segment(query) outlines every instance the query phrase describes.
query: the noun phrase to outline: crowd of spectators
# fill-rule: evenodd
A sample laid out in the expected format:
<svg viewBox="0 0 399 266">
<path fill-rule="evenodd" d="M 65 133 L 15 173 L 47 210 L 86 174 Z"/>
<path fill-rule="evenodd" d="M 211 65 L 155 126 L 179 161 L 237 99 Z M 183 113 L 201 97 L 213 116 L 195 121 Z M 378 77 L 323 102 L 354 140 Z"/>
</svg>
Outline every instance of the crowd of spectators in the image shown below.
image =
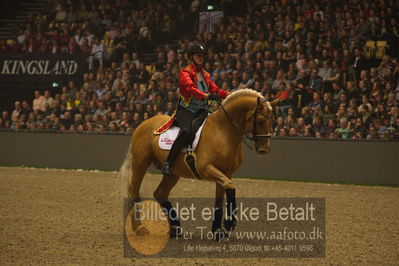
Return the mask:
<svg viewBox="0 0 399 266">
<path fill-rule="evenodd" d="M 44 130 L 58 130 L 74 132 L 115 132 L 130 133 L 144 120 L 158 114 L 172 114 L 178 99 L 177 88 L 179 70 L 188 64 L 187 56 L 184 52 L 192 41 L 204 43 L 208 50 L 205 68 L 220 87 L 229 91 L 241 88 L 251 88 L 260 92 L 270 101 L 278 97 L 282 100 L 275 112 L 274 136 L 358 139 L 399 139 L 399 40 L 398 7 L 394 1 L 371 1 L 364 0 L 342 1 L 313 0 L 273 1 L 247 1 L 247 11 L 245 16 L 234 16 L 222 18 L 208 31 L 206 26 L 195 29 L 186 27 L 187 16 L 180 13 L 196 14 L 199 5 L 207 2 L 195 0 L 181 5 L 178 1 L 162 1 L 142 5 L 142 9 L 135 9 L 123 0 L 112 2 L 95 0 L 73 5 L 56 4 L 50 15 L 32 19 L 48 22 L 31 31 L 16 41 L 19 48 L 13 52 L 42 52 L 31 49 L 29 33 L 36 38 L 44 32 L 47 37 L 56 36 L 51 44 L 57 44 L 61 40 L 58 52 L 78 52 L 70 48 L 70 44 L 89 54 L 98 54 L 94 47 L 101 46 L 105 57 L 89 57 L 90 69 L 79 82 L 70 82 L 58 93 L 36 91 L 34 102 L 16 102 L 14 111 L 3 111 L 0 121 L 0 127 L 15 129 Z M 363 47 L 367 40 L 386 41 L 387 45 L 382 58 L 365 58 Z M 143 62 L 142 53 L 155 42 L 156 61 Z M 191 38 L 180 37 L 177 44 L 172 42 L 179 31 L 197 34 Z M 88 15 L 83 20 L 80 13 Z M 53 29 L 61 26 L 60 30 Z"/>
<path fill-rule="evenodd" d="M 46 11 L 36 16 L 29 14 L 27 23 L 20 26 L 14 38 L 10 40 L 0 40 L 0 53 L 50 53 L 54 54 L 73 53 L 82 53 L 90 57 L 90 70 L 92 69 L 93 61 L 97 59 L 102 64 L 103 60 L 121 61 L 123 53 L 144 52 L 151 52 L 152 44 L 172 41 L 178 34 L 191 34 L 195 31 L 191 25 L 195 22 L 189 12 L 182 11 L 190 5 L 190 1 L 164 0 L 134 1 L 123 0 L 107 1 L 102 0 L 60 1 L 48 0 L 49 4 Z"/>
</svg>

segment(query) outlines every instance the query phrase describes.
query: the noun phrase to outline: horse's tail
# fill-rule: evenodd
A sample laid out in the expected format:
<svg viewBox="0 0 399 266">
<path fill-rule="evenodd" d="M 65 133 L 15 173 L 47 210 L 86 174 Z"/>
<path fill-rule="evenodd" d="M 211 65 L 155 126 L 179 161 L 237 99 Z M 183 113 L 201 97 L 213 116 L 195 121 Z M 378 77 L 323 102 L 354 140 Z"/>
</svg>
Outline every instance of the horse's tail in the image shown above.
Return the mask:
<svg viewBox="0 0 399 266">
<path fill-rule="evenodd" d="M 129 195 L 129 188 L 132 178 L 133 171 L 132 168 L 132 161 L 133 157 L 131 151 L 132 143 L 130 142 L 129 148 L 127 151 L 121 167 L 119 170 L 119 174 L 121 181 L 121 185 L 120 183 L 121 189 L 121 196 L 126 199 Z"/>
<path fill-rule="evenodd" d="M 133 172 L 132 171 L 132 159 L 131 146 L 131 142 L 124 158 L 124 160 L 119 170 L 117 178 L 117 182 L 115 184 L 115 190 L 121 194 L 119 195 L 123 198 L 127 198 L 129 195 L 129 187 L 130 185 Z"/>
<path fill-rule="evenodd" d="M 125 156 L 122 164 L 117 175 L 117 179 L 114 185 L 114 194 L 118 194 L 123 198 L 121 199 L 128 198 L 132 198 L 132 200 L 134 196 L 138 199 L 138 195 L 132 195 L 131 193 L 133 189 L 132 185 L 133 171 L 132 163 L 134 159 L 131 149 L 132 145 L 132 141 L 131 141 L 128 149 Z M 142 189 L 144 196 L 148 196 L 148 191 L 144 184 L 142 188 Z M 140 182 L 135 182 L 136 184 L 139 183 L 141 186 L 141 179 L 140 181 Z M 139 177 L 142 179 L 144 177 Z"/>
<path fill-rule="evenodd" d="M 154 126 L 154 119 L 160 119 L 156 116 L 144 121 L 137 127 L 132 136 L 129 147 L 119 171 L 117 181 L 115 185 L 115 188 L 123 198 L 129 198 L 135 200 L 135 201 L 140 199 L 139 190 L 141 190 L 144 197 L 150 197 L 149 191 L 146 188 L 146 184 L 142 184 L 143 179 L 147 169 L 150 165 L 152 161 L 151 157 L 152 155 L 152 139 L 148 138 L 149 135 L 153 136 Z"/>
</svg>

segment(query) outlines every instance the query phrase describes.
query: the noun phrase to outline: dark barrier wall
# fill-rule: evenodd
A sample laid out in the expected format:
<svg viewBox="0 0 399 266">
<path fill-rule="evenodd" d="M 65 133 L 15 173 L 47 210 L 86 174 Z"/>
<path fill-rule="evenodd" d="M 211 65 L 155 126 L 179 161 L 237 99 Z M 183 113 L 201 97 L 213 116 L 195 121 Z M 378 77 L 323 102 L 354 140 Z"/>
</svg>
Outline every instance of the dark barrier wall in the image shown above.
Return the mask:
<svg viewBox="0 0 399 266">
<path fill-rule="evenodd" d="M 399 142 L 387 142 L 316 140 L 286 139 L 272 139 L 271 144 L 271 153 L 265 156 L 260 157 L 245 147 L 244 158 L 244 163 L 234 175 L 238 177 L 250 177 L 299 180 L 328 181 L 340 181 L 352 183 L 391 184 L 399 185 L 398 161 L 399 155 Z M 0 132 L 0 165 L 7 166 L 32 166 L 58 168 L 73 168 L 111 170 L 119 169 L 129 145 L 130 137 L 118 135 L 96 135 L 41 133 L 22 133 Z"/>
</svg>

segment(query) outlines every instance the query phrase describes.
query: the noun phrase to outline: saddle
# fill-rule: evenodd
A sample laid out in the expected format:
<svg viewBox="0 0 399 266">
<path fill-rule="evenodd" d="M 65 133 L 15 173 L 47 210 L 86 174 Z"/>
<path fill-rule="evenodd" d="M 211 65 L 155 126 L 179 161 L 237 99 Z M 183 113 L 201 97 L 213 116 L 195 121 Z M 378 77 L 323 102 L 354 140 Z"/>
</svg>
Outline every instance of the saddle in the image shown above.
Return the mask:
<svg viewBox="0 0 399 266">
<path fill-rule="evenodd" d="M 208 115 L 208 113 L 204 111 L 205 112 L 201 112 L 198 117 L 195 118 L 192 122 L 192 132 L 190 137 L 189 146 L 186 148 L 192 148 L 194 140 L 196 136 L 196 134 L 203 124 L 206 119 Z"/>
<path fill-rule="evenodd" d="M 186 153 L 184 157 L 184 161 L 186 165 L 191 171 L 195 177 L 200 178 L 200 176 L 198 173 L 196 165 L 196 156 L 194 152 L 199 141 L 203 126 L 208 114 L 207 112 L 201 112 L 192 122 L 192 134 L 189 139 L 188 145 L 181 151 Z M 170 150 L 180 130 L 179 126 L 175 126 L 174 120 L 173 123 L 170 123 L 169 128 L 160 134 L 159 141 L 159 148 L 166 150 Z"/>
<path fill-rule="evenodd" d="M 166 150 L 170 150 L 172 146 L 180 131 L 179 127 L 174 125 L 174 123 L 169 124 L 169 128 L 165 130 L 161 133 L 159 135 L 158 146 L 159 144 L 160 149 Z M 189 141 L 189 145 L 187 145 L 187 147 L 182 150 L 184 152 L 189 149 L 191 150 L 195 150 L 198 143 L 206 117 L 205 115 L 201 115 L 201 117 L 199 117 L 193 121 L 192 120 L 193 126 L 192 135 L 190 136 Z"/>
</svg>

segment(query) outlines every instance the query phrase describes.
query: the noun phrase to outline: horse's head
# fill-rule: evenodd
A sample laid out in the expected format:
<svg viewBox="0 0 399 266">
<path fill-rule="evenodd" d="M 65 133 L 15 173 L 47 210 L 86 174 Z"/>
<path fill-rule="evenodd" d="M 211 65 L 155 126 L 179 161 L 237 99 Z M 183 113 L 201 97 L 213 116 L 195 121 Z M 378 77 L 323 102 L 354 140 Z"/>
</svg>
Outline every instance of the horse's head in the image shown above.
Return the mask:
<svg viewBox="0 0 399 266">
<path fill-rule="evenodd" d="M 272 126 L 273 110 L 273 106 L 277 104 L 280 100 L 275 100 L 271 102 L 266 101 L 264 98 L 258 97 L 257 100 L 257 104 L 255 109 L 247 114 L 246 124 L 245 126 L 247 132 L 251 133 L 255 146 L 256 152 L 261 155 L 265 154 L 270 152 L 270 139 L 272 135 Z"/>
</svg>

